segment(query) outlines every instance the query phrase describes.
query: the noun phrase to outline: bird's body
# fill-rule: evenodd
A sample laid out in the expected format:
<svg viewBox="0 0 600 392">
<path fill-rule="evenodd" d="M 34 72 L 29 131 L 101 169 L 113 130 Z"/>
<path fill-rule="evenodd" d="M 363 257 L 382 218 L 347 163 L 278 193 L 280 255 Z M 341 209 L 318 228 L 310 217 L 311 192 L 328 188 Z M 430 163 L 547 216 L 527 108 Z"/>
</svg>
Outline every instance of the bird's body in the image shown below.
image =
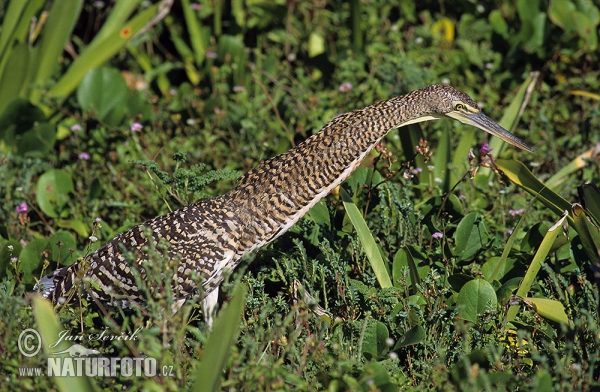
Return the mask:
<svg viewBox="0 0 600 392">
<path fill-rule="evenodd" d="M 44 296 L 58 304 L 81 281 L 82 275 L 97 283 L 87 286 L 90 294 L 102 301 L 115 305 L 132 301 L 143 302 L 132 273 L 133 268 L 142 269 L 147 257 L 148 235 L 152 236 L 154 243 L 165 242 L 168 246 L 167 253 L 170 259 L 179 260 L 175 291 L 181 299 L 191 295 L 201 286 L 205 297 L 205 310 L 210 316 L 224 269 L 234 270 L 243 256 L 270 242 L 286 231 L 335 187 L 347 178 L 360 164 L 364 158 L 390 130 L 407 124 L 444 117 L 451 117 L 485 130 L 520 148 L 531 150 L 526 145 L 482 114 L 471 98 L 449 86 L 434 85 L 341 115 L 329 122 L 322 130 L 291 150 L 268 161 L 244 175 L 231 191 L 219 197 L 203 200 L 168 214 L 150 220 L 119 235 L 90 255 L 82 262 L 53 272 L 41 281 Z M 124 255 L 132 252 L 134 261 Z"/>
</svg>

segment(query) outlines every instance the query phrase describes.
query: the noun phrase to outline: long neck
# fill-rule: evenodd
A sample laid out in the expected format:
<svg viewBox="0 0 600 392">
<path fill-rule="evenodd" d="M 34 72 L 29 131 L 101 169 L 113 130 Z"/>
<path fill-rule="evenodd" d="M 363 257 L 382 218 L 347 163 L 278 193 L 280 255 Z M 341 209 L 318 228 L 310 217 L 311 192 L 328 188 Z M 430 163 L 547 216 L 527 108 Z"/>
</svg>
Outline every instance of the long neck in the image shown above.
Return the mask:
<svg viewBox="0 0 600 392">
<path fill-rule="evenodd" d="M 304 215 L 322 198 L 349 176 L 378 142 L 392 129 L 422 117 L 424 113 L 413 109 L 417 107 L 410 94 L 383 101 L 337 117 L 328 123 L 322 130 L 291 150 L 268 161 L 244 175 L 237 186 L 226 195 L 232 211 L 241 223 L 242 229 L 240 244 L 249 251 L 265 244 L 282 234 Z"/>
</svg>

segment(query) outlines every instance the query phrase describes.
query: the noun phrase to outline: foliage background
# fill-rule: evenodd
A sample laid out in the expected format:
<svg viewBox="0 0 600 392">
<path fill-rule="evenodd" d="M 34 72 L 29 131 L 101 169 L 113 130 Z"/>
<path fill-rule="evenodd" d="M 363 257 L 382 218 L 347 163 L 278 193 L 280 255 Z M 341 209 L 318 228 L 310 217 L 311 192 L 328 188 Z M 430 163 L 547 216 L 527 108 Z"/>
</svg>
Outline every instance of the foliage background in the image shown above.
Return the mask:
<svg viewBox="0 0 600 392">
<path fill-rule="evenodd" d="M 519 159 L 544 183 L 570 203 L 580 202 L 577 185 L 599 182 L 598 154 L 592 149 L 600 143 L 598 28 L 600 13 L 593 1 L 378 1 L 222 1 L 126 2 L 40 1 L 25 2 L 35 20 L 7 17 L 16 2 L 0 2 L 0 198 L 0 274 L 2 278 L 0 334 L 4 387 L 8 389 L 57 389 L 54 378 L 18 376 L 20 367 L 45 367 L 45 357 L 27 358 L 17 351 L 17 337 L 24 328 L 37 327 L 27 295 L 36 279 L 60 264 L 68 265 L 135 224 L 203 198 L 221 194 L 232 188 L 238 175 L 287 150 L 313 134 L 336 115 L 434 83 L 450 84 L 477 99 L 486 114 L 498 121 L 507 113 L 515 134 L 536 149 L 533 155 L 496 146 L 492 155 Z M 510 294 L 517 289 L 549 229 L 561 216 L 534 197 L 482 167 L 473 178 L 465 173 L 487 160 L 483 152 L 469 163 L 469 147 L 477 151 L 487 137 L 448 120 L 395 130 L 343 186 L 366 220 L 394 284 L 381 289 L 338 193 L 330 196 L 288 233 L 254 255 L 222 287 L 222 298 L 241 284 L 247 291 L 243 318 L 229 317 L 241 327 L 221 368 L 212 369 L 222 389 L 306 390 L 339 389 L 592 390 L 599 387 L 598 287 L 593 283 L 593 256 L 582 251 L 579 232 L 571 228 L 555 237 L 527 297 L 555 300 L 549 315 L 521 301 L 519 313 L 507 323 Z M 175 367 L 176 378 L 93 378 L 91 389 L 178 389 L 204 385 L 202 359 L 211 338 L 195 302 L 169 318 L 163 315 L 170 299 L 158 298 L 132 313 L 105 313 L 95 306 L 75 305 L 57 310 L 62 327 L 75 331 L 132 331 L 142 325 L 140 341 L 87 344 L 106 355 L 129 356 L 145 353 Z M 415 154 L 414 147 L 424 134 L 433 152 L 430 162 Z M 157 255 L 155 275 L 145 285 L 159 284 L 166 268 Z M 296 294 L 297 281 L 315 300 Z M 556 321 L 559 302 L 569 322 Z M 591 225 L 591 236 L 598 244 L 598 228 Z M 500 274 L 492 273 L 501 262 L 505 263 Z M 19 26 L 6 41 L 13 22 Z M 521 111 L 510 111 L 513 101 Z"/>
</svg>

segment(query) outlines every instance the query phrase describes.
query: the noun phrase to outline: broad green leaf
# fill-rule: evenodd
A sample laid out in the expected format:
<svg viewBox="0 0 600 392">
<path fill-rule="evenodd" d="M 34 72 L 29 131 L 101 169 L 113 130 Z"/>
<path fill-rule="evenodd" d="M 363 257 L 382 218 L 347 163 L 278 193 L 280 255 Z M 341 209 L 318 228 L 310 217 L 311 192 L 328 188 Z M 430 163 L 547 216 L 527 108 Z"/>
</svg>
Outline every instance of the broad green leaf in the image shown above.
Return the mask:
<svg viewBox="0 0 600 392">
<path fill-rule="evenodd" d="M 513 160 L 509 160 L 497 159 L 495 162 L 497 167 L 502 170 L 507 177 L 513 182 L 521 187 L 541 201 L 545 205 L 558 215 L 562 215 L 564 211 L 569 211 L 568 221 L 578 233 L 583 247 L 590 260 L 596 260 L 599 256 L 600 248 L 595 244 L 599 241 L 597 237 L 591 234 L 585 214 L 580 210 L 581 206 L 574 204 L 572 205 L 566 200 L 546 187 L 520 162 Z"/>
<path fill-rule="evenodd" d="M 523 163 L 515 160 L 496 159 L 495 164 L 512 182 L 518 185 L 533 195 L 556 214 L 561 215 L 565 210 L 569 211 L 572 204 L 549 189 L 536 178 Z"/>
<path fill-rule="evenodd" d="M 454 238 L 456 245 L 453 253 L 458 257 L 460 261 L 465 261 L 473 259 L 477 253 L 479 253 L 483 247 L 487 245 L 489 238 L 487 230 L 483 221 L 479 215 L 473 212 L 465 216 L 460 222 L 454 234 Z"/>
<path fill-rule="evenodd" d="M 411 290 L 413 294 L 418 292 L 418 288 L 417 285 L 421 283 L 421 277 L 426 276 L 430 268 L 429 266 L 418 267 L 408 247 L 400 248 L 393 259 L 393 276 L 394 282 L 398 282 L 401 276 L 401 272 L 403 268 L 408 267 L 409 271 L 409 274 L 407 282 L 411 285 Z"/>
<path fill-rule="evenodd" d="M 231 348 L 238 334 L 245 303 L 246 294 L 243 286 L 238 282 L 232 293 L 231 299 L 219 313 L 214 325 L 213 330 L 206 344 L 202 357 L 198 366 L 195 380 L 193 390 L 197 392 L 210 392 L 218 390 L 222 374 L 227 362 Z"/>
<path fill-rule="evenodd" d="M 49 152 L 53 147 L 56 140 L 56 130 L 55 125 L 48 123 L 40 123 L 35 125 L 32 129 L 21 136 L 17 146 L 17 152 L 22 155 L 27 152 L 36 151 L 43 153 Z"/>
<path fill-rule="evenodd" d="M 85 223 L 80 220 L 74 219 L 58 219 L 57 222 L 57 226 L 62 227 L 60 228 L 70 229 L 74 231 L 82 237 L 87 238 L 89 234 L 89 228 Z"/>
<path fill-rule="evenodd" d="M 309 217 L 313 222 L 318 223 L 326 224 L 330 228 L 331 222 L 330 215 L 328 209 L 323 201 L 319 201 L 309 212 Z"/>
<path fill-rule="evenodd" d="M 567 216 L 566 212 L 547 232 L 528 269 L 517 291 L 516 295 L 519 297 L 525 297 L 533 284 L 541 267 L 541 263 L 546 259 L 557 237 L 562 231 L 562 226 Z M 507 318 L 508 322 L 514 321 L 519 308 L 518 306 L 511 306 L 508 311 Z"/>
<path fill-rule="evenodd" d="M 592 21 L 587 14 L 577 11 L 573 13 L 572 17 L 575 23 L 575 27 L 577 32 L 581 38 L 585 41 L 587 49 L 592 51 L 596 49 L 598 45 L 598 35 L 596 25 Z"/>
<path fill-rule="evenodd" d="M 345 208 L 349 218 L 356 230 L 359 238 L 363 246 L 368 259 L 373 269 L 379 283 L 382 288 L 392 287 L 392 283 L 387 269 L 375 240 L 366 223 L 362 215 L 346 191 L 340 186 L 340 194 Z"/>
<path fill-rule="evenodd" d="M 19 43 L 12 48 L 11 55 L 6 61 L 6 67 L 0 76 L 0 100 L 0 113 L 4 112 L 9 106 L 14 99 L 20 96 L 29 79 L 27 71 L 30 60 L 30 51 L 25 43 Z"/>
<path fill-rule="evenodd" d="M 389 348 L 386 343 L 386 341 L 389 337 L 389 332 L 387 326 L 381 322 L 370 319 L 365 319 L 364 322 L 368 323 L 364 333 L 361 349 L 362 352 L 368 360 L 382 356 L 387 352 Z"/>
<path fill-rule="evenodd" d="M 64 340 L 50 350 L 49 346 L 59 340 L 60 333 L 64 330 L 56 314 L 55 314 L 51 303 L 47 300 L 36 294 L 33 298 L 33 312 L 36 323 L 36 329 L 41 336 L 41 344 L 46 355 L 53 354 L 53 357 L 66 358 L 73 360 L 68 353 L 58 354 L 53 353 L 66 350 L 73 344 Z M 59 391 L 65 392 L 80 391 L 84 392 L 93 390 L 90 380 L 84 375 L 79 377 L 75 376 L 54 377 L 50 380 L 55 384 Z M 82 362 L 79 363 L 84 366 Z"/>
<path fill-rule="evenodd" d="M 40 238 L 29 242 L 23 249 L 19 256 L 19 270 L 23 272 L 23 281 L 27 283 L 34 283 L 33 276 L 33 272 L 41 268 L 43 259 L 42 252 L 50 248 L 46 239 Z"/>
<path fill-rule="evenodd" d="M 574 22 L 572 18 L 573 14 L 576 10 L 575 4 L 569 0 L 551 0 L 549 5 L 548 12 L 548 16 L 552 22 L 556 25 L 560 27 L 568 33 L 575 30 Z"/>
<path fill-rule="evenodd" d="M 547 319 L 555 322 L 560 323 L 570 324 L 569 320 L 565 312 L 564 306 L 560 301 L 543 298 L 522 298 L 523 302 L 528 305 L 532 307 L 539 315 Z"/>
<path fill-rule="evenodd" d="M 418 325 L 413 327 L 409 330 L 403 334 L 402 339 L 398 341 L 394 347 L 394 350 L 405 347 L 413 345 L 420 343 L 425 339 L 426 333 L 425 329 L 422 326 Z"/>
<path fill-rule="evenodd" d="M 129 94 L 129 90 L 123 77 L 117 69 L 106 67 L 99 67 L 91 70 L 86 74 L 77 88 L 77 99 L 80 105 L 85 112 L 93 112 L 95 116 L 101 120 L 106 120 L 113 110 L 126 107 Z"/>
<path fill-rule="evenodd" d="M 20 137 L 31 130 L 36 124 L 46 122 L 46 118 L 41 109 L 33 105 L 25 99 L 21 98 L 12 100 L 0 117 L 0 138 L 4 139 L 8 147 L 15 147 L 18 143 Z"/>
<path fill-rule="evenodd" d="M 371 391 L 369 390 L 384 392 L 398 392 L 398 386 L 391 382 L 388 372 L 384 366 L 379 362 L 368 362 L 365 366 L 363 371 L 360 376 L 361 383 L 359 390 L 366 391 Z"/>
<path fill-rule="evenodd" d="M 69 173 L 56 169 L 44 173 L 38 180 L 36 188 L 36 200 L 42 211 L 49 216 L 55 218 L 59 217 L 59 212 L 66 203 L 70 193 L 74 192 L 74 187 L 71 175 Z"/>
<path fill-rule="evenodd" d="M 495 310 L 497 305 L 497 299 L 495 291 L 491 284 L 481 278 L 477 278 L 470 281 L 463 286 L 457 297 L 457 304 L 459 307 L 459 315 L 465 319 L 476 324 L 480 322 L 479 316 L 487 312 Z"/>
</svg>

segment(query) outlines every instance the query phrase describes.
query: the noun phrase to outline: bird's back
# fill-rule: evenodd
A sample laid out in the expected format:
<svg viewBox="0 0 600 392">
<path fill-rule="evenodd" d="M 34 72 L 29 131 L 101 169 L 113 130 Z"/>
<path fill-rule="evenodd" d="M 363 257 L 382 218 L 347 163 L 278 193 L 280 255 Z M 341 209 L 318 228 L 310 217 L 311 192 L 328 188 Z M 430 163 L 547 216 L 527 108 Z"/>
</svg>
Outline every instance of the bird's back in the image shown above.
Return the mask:
<svg viewBox="0 0 600 392">
<path fill-rule="evenodd" d="M 239 222 L 228 207 L 228 197 L 222 196 L 216 198 L 206 199 L 159 217 L 151 219 L 120 234 L 91 254 L 82 262 L 58 269 L 40 281 L 44 296 L 57 303 L 67 296 L 72 288 L 87 278 L 92 282 L 87 286 L 91 295 L 103 302 L 115 306 L 127 306 L 132 302 L 144 302 L 145 296 L 136 285 L 135 268 L 139 271 L 141 278 L 145 278 L 144 264 L 151 260 L 150 254 L 154 249 L 159 257 L 162 252 L 168 259 L 178 261 L 173 285 L 176 293 L 181 299 L 195 293 L 201 285 L 206 295 L 216 288 L 222 279 L 222 270 L 238 258 L 236 233 Z"/>
</svg>

